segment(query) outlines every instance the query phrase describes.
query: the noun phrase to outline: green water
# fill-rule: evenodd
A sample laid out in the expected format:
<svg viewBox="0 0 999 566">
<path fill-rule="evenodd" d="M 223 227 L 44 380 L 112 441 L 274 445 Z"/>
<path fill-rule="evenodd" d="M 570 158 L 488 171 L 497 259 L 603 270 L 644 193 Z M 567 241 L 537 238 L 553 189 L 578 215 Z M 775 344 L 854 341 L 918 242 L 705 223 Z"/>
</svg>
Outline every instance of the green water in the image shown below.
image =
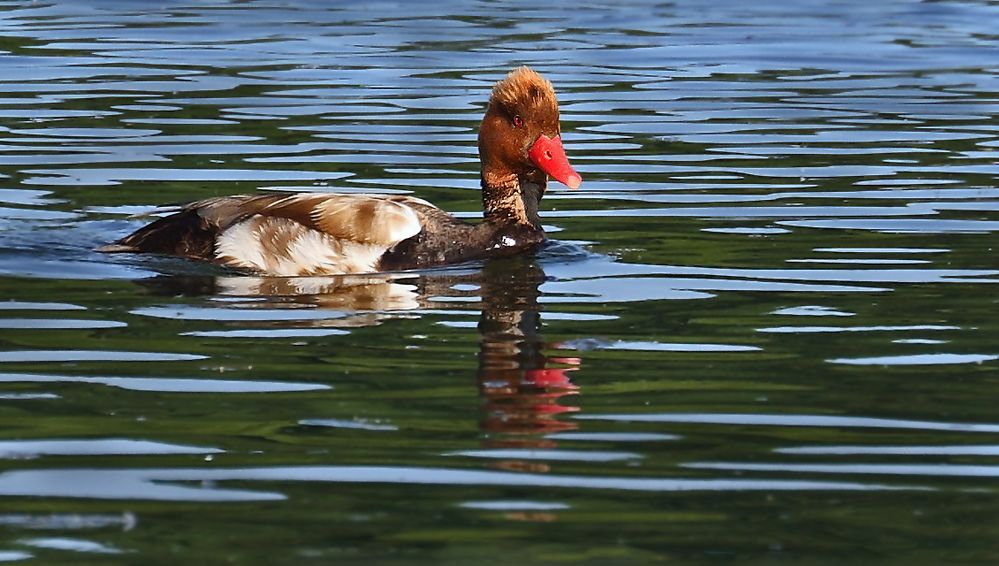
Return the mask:
<svg viewBox="0 0 999 566">
<path fill-rule="evenodd" d="M 743 562 L 990 563 L 999 555 L 999 454 L 996 233 L 999 229 L 999 51 L 995 3 L 893 1 L 874 3 L 635 2 L 606 7 L 559 3 L 368 4 L 354 8 L 315 3 L 0 2 L 0 559 L 42 563 L 618 564 Z M 148 221 L 131 216 L 207 196 L 264 191 L 406 192 L 472 219 L 479 214 L 475 129 L 492 82 L 525 62 L 545 74 L 559 91 L 566 151 L 585 181 L 577 192 L 556 186 L 541 205 L 552 243 L 536 255 L 429 272 L 334 278 L 256 278 L 169 258 L 101 255 L 91 251 Z"/>
</svg>

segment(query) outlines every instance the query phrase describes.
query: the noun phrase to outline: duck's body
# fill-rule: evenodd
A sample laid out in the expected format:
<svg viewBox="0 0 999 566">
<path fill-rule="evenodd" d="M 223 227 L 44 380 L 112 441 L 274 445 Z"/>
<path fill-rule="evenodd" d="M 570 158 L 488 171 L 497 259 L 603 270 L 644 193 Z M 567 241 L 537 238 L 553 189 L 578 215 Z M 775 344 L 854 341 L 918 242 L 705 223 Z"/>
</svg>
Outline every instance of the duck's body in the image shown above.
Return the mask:
<svg viewBox="0 0 999 566">
<path fill-rule="evenodd" d="M 528 68 L 520 68 L 495 86 L 479 134 L 484 220 L 474 225 L 457 219 L 424 200 L 406 196 L 314 193 L 225 196 L 194 202 L 106 247 L 101 251 L 159 253 L 209 261 L 252 272 L 281 276 L 324 275 L 417 269 L 523 252 L 535 248 L 546 239 L 538 215 L 538 202 L 545 192 L 548 174 L 575 189 L 581 180 L 568 164 L 559 137 L 558 107 L 550 84 Z"/>
<path fill-rule="evenodd" d="M 545 237 L 540 227 L 484 221 L 475 225 L 463 222 L 421 199 L 404 196 L 308 193 L 290 195 L 230 196 L 194 202 L 103 249 L 108 252 L 135 252 L 156 253 L 210 261 L 233 268 L 279 276 L 329 275 L 417 269 L 521 252 L 531 249 L 544 241 Z"/>
</svg>

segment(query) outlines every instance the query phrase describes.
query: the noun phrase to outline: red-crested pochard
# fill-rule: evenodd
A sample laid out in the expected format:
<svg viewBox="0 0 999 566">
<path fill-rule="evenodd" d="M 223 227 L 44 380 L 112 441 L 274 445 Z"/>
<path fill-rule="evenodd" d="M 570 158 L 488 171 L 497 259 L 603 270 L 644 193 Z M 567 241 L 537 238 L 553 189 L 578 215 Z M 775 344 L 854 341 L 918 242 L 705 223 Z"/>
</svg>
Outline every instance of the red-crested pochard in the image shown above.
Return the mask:
<svg viewBox="0 0 999 566">
<path fill-rule="evenodd" d="M 406 196 L 312 193 L 288 195 L 240 195 L 212 198 L 191 203 L 99 251 L 159 253 L 211 261 L 222 265 L 256 273 L 279 276 L 329 275 L 414 269 L 518 253 L 535 248 L 546 239 L 538 214 L 538 204 L 545 191 L 549 176 L 574 189 L 583 181 L 570 165 L 561 144 L 558 102 L 551 84 L 530 68 L 520 67 L 494 86 L 478 135 L 484 220 L 476 224 L 464 223 L 422 199 Z"/>
</svg>

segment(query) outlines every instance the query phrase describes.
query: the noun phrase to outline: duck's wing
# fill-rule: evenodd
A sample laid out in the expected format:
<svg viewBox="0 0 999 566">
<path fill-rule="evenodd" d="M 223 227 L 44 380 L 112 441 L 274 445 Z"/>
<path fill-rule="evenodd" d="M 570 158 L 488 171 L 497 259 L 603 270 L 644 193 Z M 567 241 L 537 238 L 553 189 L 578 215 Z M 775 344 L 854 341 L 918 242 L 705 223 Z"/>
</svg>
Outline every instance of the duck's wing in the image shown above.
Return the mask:
<svg viewBox="0 0 999 566">
<path fill-rule="evenodd" d="M 256 214 L 289 219 L 335 238 L 366 244 L 391 246 L 418 233 L 422 228 L 419 215 L 409 202 L 418 202 L 433 207 L 420 199 L 400 199 L 390 196 L 359 194 L 336 194 L 306 193 L 273 199 L 268 198 L 259 202 L 261 206 Z"/>
<path fill-rule="evenodd" d="M 419 199 L 377 195 L 305 193 L 307 194 L 216 197 L 192 203 L 177 213 L 159 220 L 121 240 L 105 251 L 148 251 L 209 259 L 228 266 L 277 275 L 310 275 L 374 271 L 378 260 L 385 251 L 423 230 L 417 207 L 433 206 Z"/>
</svg>

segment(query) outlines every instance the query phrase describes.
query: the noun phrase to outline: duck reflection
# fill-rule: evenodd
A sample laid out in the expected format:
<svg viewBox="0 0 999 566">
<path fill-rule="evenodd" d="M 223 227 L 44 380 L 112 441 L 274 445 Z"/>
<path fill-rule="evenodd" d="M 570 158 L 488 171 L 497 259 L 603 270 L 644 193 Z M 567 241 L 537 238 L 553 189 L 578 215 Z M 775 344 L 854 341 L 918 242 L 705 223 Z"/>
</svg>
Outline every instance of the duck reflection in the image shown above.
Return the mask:
<svg viewBox="0 0 999 566">
<path fill-rule="evenodd" d="M 256 277 L 241 275 L 206 277 L 157 277 L 142 283 L 162 294 L 211 295 L 235 308 L 318 308 L 342 311 L 342 316 L 309 320 L 254 321 L 255 325 L 275 327 L 355 327 L 376 325 L 389 318 L 419 315 L 421 309 L 443 310 L 459 305 L 464 309 L 477 298 L 481 304 L 477 380 L 482 406 L 480 427 L 490 448 L 524 449 L 552 447 L 556 444 L 545 435 L 578 427 L 559 417 L 579 409 L 565 403 L 565 397 L 579 392 L 569 375 L 580 367 L 579 358 L 555 358 L 545 355 L 547 345 L 541 335 L 540 285 L 546 280 L 543 269 L 531 258 L 517 257 L 487 261 L 482 269 L 460 271 L 450 270 L 417 274 L 383 274 L 328 277 Z M 502 468 L 544 471 L 545 466 L 512 460 L 496 463 Z"/>
<path fill-rule="evenodd" d="M 518 269 L 511 269 L 508 261 L 489 264 L 484 268 L 481 289 L 482 308 L 478 327 L 480 335 L 478 382 L 483 405 L 482 430 L 488 433 L 488 444 L 493 447 L 524 448 L 546 448 L 554 446 L 554 442 L 545 438 L 547 434 L 576 428 L 576 424 L 558 419 L 561 414 L 578 411 L 577 407 L 560 403 L 563 397 L 578 393 L 578 387 L 571 381 L 570 372 L 577 370 L 580 362 L 575 358 L 550 358 L 545 354 L 546 344 L 542 338 L 538 287 L 544 282 L 544 272 L 537 264 L 523 260 Z"/>
<path fill-rule="evenodd" d="M 201 276 L 163 276 L 139 281 L 145 286 L 160 294 L 195 296 L 212 296 L 214 300 L 224 302 L 234 310 L 319 308 L 330 311 L 329 317 L 294 319 L 276 316 L 274 320 L 253 320 L 257 327 L 285 328 L 292 326 L 299 328 L 354 328 L 378 325 L 386 319 L 404 316 L 406 312 L 427 306 L 426 294 L 413 275 L 387 274 L 357 275 L 304 277 L 260 277 L 247 275 Z M 239 316 L 234 316 L 232 322 L 246 324 Z"/>
</svg>

